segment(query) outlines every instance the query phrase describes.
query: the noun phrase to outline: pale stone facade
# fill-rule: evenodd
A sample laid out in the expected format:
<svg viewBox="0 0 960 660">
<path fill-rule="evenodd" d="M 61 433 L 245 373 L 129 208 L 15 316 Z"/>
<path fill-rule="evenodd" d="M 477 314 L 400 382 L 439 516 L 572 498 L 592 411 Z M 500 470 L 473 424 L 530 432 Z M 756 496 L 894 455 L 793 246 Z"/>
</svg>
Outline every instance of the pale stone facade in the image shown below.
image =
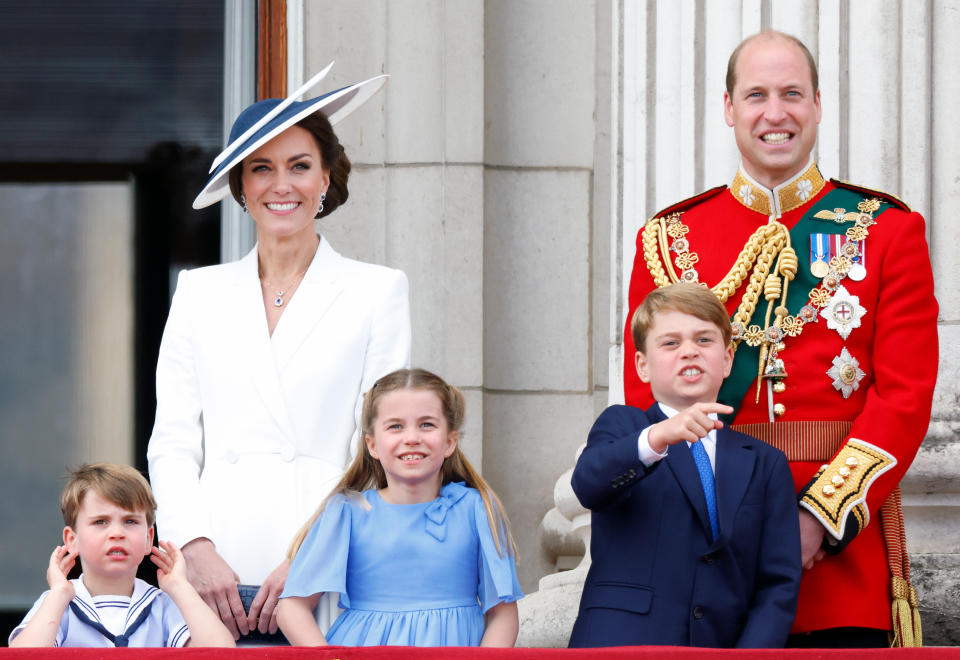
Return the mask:
<svg viewBox="0 0 960 660">
<path fill-rule="evenodd" d="M 598 49 L 609 51 L 610 36 L 597 40 L 595 2 L 436 0 L 337 2 L 314 0 L 303 4 L 305 76 L 336 59 L 328 88 L 383 72 L 392 75 L 384 91 L 337 129 L 354 164 L 348 203 L 319 228 L 344 255 L 402 268 L 410 279 L 413 326 L 413 364 L 431 369 L 463 389 L 468 400 L 464 446 L 506 504 L 520 549 L 520 579 L 526 591 L 535 590 L 540 576 L 555 571 L 555 559 L 540 549 L 536 529 L 551 506 L 555 478 L 569 467 L 587 428 L 607 401 L 607 365 L 611 183 L 609 165 L 598 185 L 595 173 Z M 609 86 L 609 62 L 603 68 Z"/>
<path fill-rule="evenodd" d="M 622 398 L 619 381 L 624 304 L 636 230 L 657 208 L 732 178 L 738 158 L 731 131 L 723 122 L 721 101 L 726 57 L 742 37 L 769 26 L 793 33 L 809 44 L 819 62 L 824 105 L 817 155 L 824 173 L 896 193 L 927 217 L 941 316 L 941 372 L 928 439 L 903 485 L 907 524 L 928 642 L 948 644 L 960 638 L 956 569 L 960 561 L 960 488 L 953 477 L 960 469 L 957 402 L 960 384 L 950 367 L 960 349 L 960 293 L 951 285 L 958 267 L 951 253 L 958 231 L 952 218 L 960 201 L 960 129 L 952 117 L 960 90 L 953 80 L 960 29 L 960 0 L 887 0 L 829 3 L 812 0 L 648 0 L 365 0 L 349 3 L 313 0 L 298 5 L 290 30 L 302 38 L 302 70 L 306 76 L 335 60 L 330 87 L 387 71 L 392 77 L 384 92 L 338 128 L 354 165 L 350 201 L 320 228 L 338 250 L 349 256 L 403 268 L 410 278 L 414 333 L 413 361 L 464 388 L 469 406 L 464 446 L 505 502 L 520 547 L 520 580 L 528 593 L 542 589 L 522 606 L 522 644 L 563 645 L 584 569 L 543 580 L 558 568 L 576 567 L 589 527 L 564 479 L 593 419 L 607 403 Z"/>
</svg>

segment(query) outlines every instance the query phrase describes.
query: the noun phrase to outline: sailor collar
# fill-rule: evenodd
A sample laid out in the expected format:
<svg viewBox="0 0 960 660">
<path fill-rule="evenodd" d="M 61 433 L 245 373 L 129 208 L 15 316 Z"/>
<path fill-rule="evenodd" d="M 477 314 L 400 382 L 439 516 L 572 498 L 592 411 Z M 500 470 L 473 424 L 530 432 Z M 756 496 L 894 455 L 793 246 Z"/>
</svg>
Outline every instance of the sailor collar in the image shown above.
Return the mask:
<svg viewBox="0 0 960 660">
<path fill-rule="evenodd" d="M 757 182 L 745 172 L 742 162 L 730 188 L 731 193 L 737 201 L 750 209 L 769 217 L 777 218 L 788 212 L 801 206 L 814 197 L 823 189 L 825 182 L 812 157 L 801 172 L 770 190 Z"/>
<path fill-rule="evenodd" d="M 143 609 L 150 605 L 161 593 L 159 589 L 137 578 L 134 583 L 134 589 L 132 594 L 129 598 L 128 610 L 124 624 L 125 629 L 139 616 Z M 102 625 L 102 621 L 96 606 L 96 602 L 83 581 L 82 575 L 78 578 L 71 580 L 74 586 L 75 594 L 74 598 L 71 602 L 76 604 L 79 610 L 85 614 L 91 620 Z M 128 597 L 122 597 L 122 601 L 127 601 Z"/>
</svg>

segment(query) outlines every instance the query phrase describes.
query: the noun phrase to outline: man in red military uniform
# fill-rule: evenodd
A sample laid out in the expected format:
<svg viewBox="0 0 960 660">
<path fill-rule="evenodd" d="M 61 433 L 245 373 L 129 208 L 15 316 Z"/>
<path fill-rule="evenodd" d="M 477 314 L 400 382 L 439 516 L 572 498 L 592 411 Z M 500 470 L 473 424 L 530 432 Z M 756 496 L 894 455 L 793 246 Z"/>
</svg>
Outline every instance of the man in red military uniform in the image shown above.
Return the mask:
<svg viewBox="0 0 960 660">
<path fill-rule="evenodd" d="M 651 289 L 681 280 L 709 285 L 732 314 L 736 351 L 734 369 L 721 390 L 720 401 L 735 407 L 734 427 L 780 447 L 788 456 L 798 496 L 804 574 L 790 646 L 871 646 L 888 644 L 911 645 L 920 642 L 915 594 L 909 584 L 897 486 L 915 456 L 928 426 L 938 361 L 937 310 L 923 218 L 892 196 L 823 178 L 811 156 L 821 112 L 816 66 L 807 49 L 795 37 L 767 31 L 744 41 L 729 58 L 724 114 L 734 133 L 742 160 L 732 185 L 716 188 L 659 212 L 638 234 L 624 338 L 626 403 L 646 409 L 653 399 L 632 367 L 635 351 L 628 327 L 632 313 Z"/>
</svg>

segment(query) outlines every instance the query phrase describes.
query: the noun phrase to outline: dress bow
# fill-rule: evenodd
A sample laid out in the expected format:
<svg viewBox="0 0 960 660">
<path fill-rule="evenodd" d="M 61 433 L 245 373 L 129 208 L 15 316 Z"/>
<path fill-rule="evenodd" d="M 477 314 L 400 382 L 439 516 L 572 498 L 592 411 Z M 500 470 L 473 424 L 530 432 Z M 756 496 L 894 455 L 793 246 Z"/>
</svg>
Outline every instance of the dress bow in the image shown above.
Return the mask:
<svg viewBox="0 0 960 660">
<path fill-rule="evenodd" d="M 467 494 L 468 489 L 463 482 L 451 482 L 441 488 L 438 498 L 429 504 L 425 511 L 426 521 L 426 532 L 441 542 L 445 540 L 446 532 L 445 520 L 448 510 Z"/>
</svg>

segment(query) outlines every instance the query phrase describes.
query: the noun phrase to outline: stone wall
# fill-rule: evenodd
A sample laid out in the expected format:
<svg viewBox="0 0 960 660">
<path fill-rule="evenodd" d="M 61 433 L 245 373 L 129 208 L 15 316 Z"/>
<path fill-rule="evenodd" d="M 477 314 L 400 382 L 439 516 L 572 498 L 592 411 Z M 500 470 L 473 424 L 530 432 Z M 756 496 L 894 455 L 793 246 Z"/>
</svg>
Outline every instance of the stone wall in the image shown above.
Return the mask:
<svg viewBox="0 0 960 660">
<path fill-rule="evenodd" d="M 607 403 L 610 167 L 597 168 L 598 74 L 597 53 L 611 58 L 609 25 L 603 40 L 597 39 L 597 6 L 593 1 L 515 0 L 361 0 L 349 3 L 313 0 L 303 3 L 304 78 L 336 59 L 328 89 L 382 72 L 392 75 L 384 91 L 337 128 L 353 164 L 349 202 L 319 228 L 347 256 L 402 268 L 410 278 L 413 325 L 413 364 L 432 369 L 465 391 L 468 408 L 464 442 L 468 454 L 505 502 L 519 546 L 521 583 L 526 590 L 535 589 L 539 578 L 555 569 L 554 558 L 542 551 L 537 535 L 538 524 L 552 505 L 553 482 L 570 463 L 597 411 Z"/>
</svg>

